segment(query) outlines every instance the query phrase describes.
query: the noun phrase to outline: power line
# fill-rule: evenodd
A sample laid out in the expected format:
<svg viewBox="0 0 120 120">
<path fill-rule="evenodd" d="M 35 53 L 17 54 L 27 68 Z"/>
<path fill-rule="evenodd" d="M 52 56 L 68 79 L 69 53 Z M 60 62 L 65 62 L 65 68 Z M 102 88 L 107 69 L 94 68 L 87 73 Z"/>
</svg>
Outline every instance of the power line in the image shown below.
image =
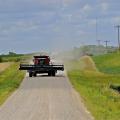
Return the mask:
<svg viewBox="0 0 120 120">
<path fill-rule="evenodd" d="M 118 26 L 114 26 L 117 28 L 118 32 L 118 46 L 120 52 L 120 38 L 119 34 L 120 30 L 120 25 L 116 25 Z"/>
</svg>

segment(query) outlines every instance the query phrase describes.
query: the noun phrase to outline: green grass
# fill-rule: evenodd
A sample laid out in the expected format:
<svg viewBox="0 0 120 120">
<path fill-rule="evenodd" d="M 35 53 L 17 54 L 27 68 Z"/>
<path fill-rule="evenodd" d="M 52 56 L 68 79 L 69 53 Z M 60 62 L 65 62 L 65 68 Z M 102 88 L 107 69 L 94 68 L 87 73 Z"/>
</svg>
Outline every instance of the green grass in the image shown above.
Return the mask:
<svg viewBox="0 0 120 120">
<path fill-rule="evenodd" d="M 19 71 L 18 67 L 19 69 L 19 63 L 15 63 L 13 64 L 3 72 L 1 73 L 0 74 L 0 106 L 12 93 L 12 92 L 18 88 L 24 77 L 25 73 L 26 72 L 20 71 Z"/>
<path fill-rule="evenodd" d="M 117 54 L 113 53 L 115 54 L 110 54 L 94 57 L 93 60 L 94 60 L 96 65 L 101 72 L 94 70 L 82 70 L 81 66 L 80 66 L 83 61 L 79 60 L 80 61 L 71 61 L 65 65 L 69 67 L 67 67 L 68 69 L 71 64 L 72 66 L 72 68 L 68 70 L 68 76 L 75 89 L 79 92 L 83 99 L 85 104 L 86 105 L 88 109 L 95 118 L 97 120 L 119 120 L 120 118 L 120 94 L 117 92 L 111 89 L 110 90 L 110 85 L 120 85 L 120 74 L 119 68 L 118 70 L 120 64 L 120 60 L 118 61 L 119 57 L 120 58 L 119 54 Z M 105 73 L 102 73 L 103 72 Z"/>
<path fill-rule="evenodd" d="M 97 56 L 93 57 L 93 61 L 94 60 L 96 65 L 99 69 L 100 71 L 105 73 L 116 74 L 120 73 L 120 53 L 110 53 L 112 54 L 107 54 L 99 56 Z"/>
</svg>

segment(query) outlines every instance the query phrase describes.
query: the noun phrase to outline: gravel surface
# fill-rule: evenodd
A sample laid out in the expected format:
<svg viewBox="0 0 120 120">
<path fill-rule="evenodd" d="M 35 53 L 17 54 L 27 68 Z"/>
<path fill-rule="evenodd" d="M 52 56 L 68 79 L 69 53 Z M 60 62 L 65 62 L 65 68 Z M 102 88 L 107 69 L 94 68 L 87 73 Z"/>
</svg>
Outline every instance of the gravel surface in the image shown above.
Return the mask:
<svg viewBox="0 0 120 120">
<path fill-rule="evenodd" d="M 49 77 L 45 75 L 36 77 L 30 78 L 27 76 L 26 76 L 19 89 L 12 94 L 8 99 L 0 108 L 0 120 L 93 120 L 92 116 L 90 114 L 86 109 L 81 101 L 82 101 L 77 92 L 75 92 L 67 78 L 63 73 L 58 73 L 56 77 Z"/>
</svg>

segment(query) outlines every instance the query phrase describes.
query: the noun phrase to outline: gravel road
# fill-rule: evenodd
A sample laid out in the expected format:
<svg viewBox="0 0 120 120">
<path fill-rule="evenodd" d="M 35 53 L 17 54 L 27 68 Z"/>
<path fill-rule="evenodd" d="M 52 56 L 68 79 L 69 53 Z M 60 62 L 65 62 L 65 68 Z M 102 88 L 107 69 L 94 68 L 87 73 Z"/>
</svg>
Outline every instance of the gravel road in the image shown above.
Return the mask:
<svg viewBox="0 0 120 120">
<path fill-rule="evenodd" d="M 8 99 L 0 108 L 0 120 L 93 120 L 93 119 L 89 112 L 87 112 L 87 111 L 82 102 L 82 101 L 77 92 L 75 92 L 67 78 L 63 73 L 58 73 L 56 77 L 52 77 L 44 76 L 46 75 L 30 78 L 26 76 L 19 89 L 12 94 Z"/>
</svg>

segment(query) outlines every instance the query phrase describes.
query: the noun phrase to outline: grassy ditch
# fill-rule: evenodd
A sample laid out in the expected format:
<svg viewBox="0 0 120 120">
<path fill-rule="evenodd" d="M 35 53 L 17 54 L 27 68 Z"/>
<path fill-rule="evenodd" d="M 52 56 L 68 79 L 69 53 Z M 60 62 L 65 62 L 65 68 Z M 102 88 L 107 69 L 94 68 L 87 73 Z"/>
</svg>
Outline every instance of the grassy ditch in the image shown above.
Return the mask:
<svg viewBox="0 0 120 120">
<path fill-rule="evenodd" d="M 12 92 L 18 88 L 24 77 L 25 73 L 26 72 L 20 71 L 19 71 L 18 67 L 19 69 L 19 63 L 12 63 L 14 64 L 10 65 L 10 67 L 9 67 L 4 71 L 0 73 L 0 105 L 10 96 Z"/>
<path fill-rule="evenodd" d="M 79 92 L 83 99 L 88 109 L 92 114 L 95 118 L 97 120 L 118 120 L 120 117 L 120 94 L 111 89 L 110 90 L 110 85 L 114 85 L 112 84 L 119 85 L 120 83 L 120 75 L 118 74 L 120 71 L 119 71 L 115 69 L 114 70 L 113 74 L 111 68 L 112 69 L 116 67 L 117 68 L 120 64 L 118 63 L 116 64 L 114 63 L 117 59 L 118 61 L 118 55 L 113 54 L 111 55 L 107 55 L 103 57 L 103 56 L 94 57 L 95 64 L 94 63 L 90 57 L 83 57 L 82 59 L 74 61 L 71 61 L 66 64 L 66 68 L 68 69 L 68 76 L 75 89 Z M 109 66 L 109 61 L 111 57 L 111 62 L 113 58 L 113 64 L 111 64 Z M 110 70 L 106 71 L 106 66 L 108 70 L 109 69 Z M 96 69 L 95 63 L 97 66 L 97 68 Z M 100 70 L 102 72 L 99 72 L 99 68 Z M 108 62 L 108 65 L 105 64 Z M 108 71 L 110 71 L 111 69 L 111 72 Z"/>
</svg>

